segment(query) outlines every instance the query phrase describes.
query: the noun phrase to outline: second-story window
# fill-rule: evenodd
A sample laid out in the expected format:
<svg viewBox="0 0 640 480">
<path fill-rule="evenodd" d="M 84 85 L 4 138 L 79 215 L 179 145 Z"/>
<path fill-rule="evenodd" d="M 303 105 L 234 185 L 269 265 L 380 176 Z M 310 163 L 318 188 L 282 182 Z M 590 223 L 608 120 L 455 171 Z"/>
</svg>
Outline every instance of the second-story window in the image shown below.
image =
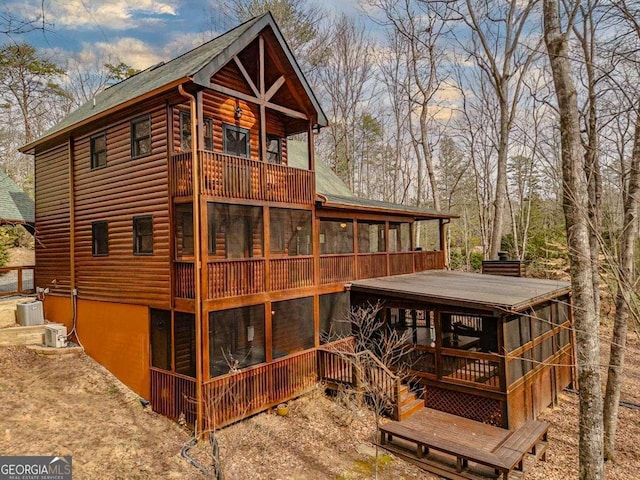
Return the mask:
<svg viewBox="0 0 640 480">
<path fill-rule="evenodd" d="M 282 164 L 281 139 L 277 136 L 271 135 L 267 135 L 267 162 L 277 164 Z"/>
<path fill-rule="evenodd" d="M 249 137 L 250 133 L 248 129 L 237 127 L 232 125 L 224 124 L 223 127 L 223 134 L 224 152 L 236 156 L 248 158 L 250 153 L 249 142 Z"/>
<path fill-rule="evenodd" d="M 104 256 L 108 255 L 108 223 L 105 221 L 92 222 L 92 256 Z"/>
<path fill-rule="evenodd" d="M 131 121 L 131 155 L 133 158 L 148 155 L 151 153 L 151 118 L 148 116 Z"/>
<path fill-rule="evenodd" d="M 92 136 L 90 141 L 91 143 L 90 147 L 91 153 L 91 169 L 94 169 L 106 166 L 107 162 L 106 133 L 102 133 L 97 135 Z"/>
<path fill-rule="evenodd" d="M 133 254 L 153 254 L 153 219 L 151 215 L 144 216 L 134 217 L 133 222 Z"/>
</svg>

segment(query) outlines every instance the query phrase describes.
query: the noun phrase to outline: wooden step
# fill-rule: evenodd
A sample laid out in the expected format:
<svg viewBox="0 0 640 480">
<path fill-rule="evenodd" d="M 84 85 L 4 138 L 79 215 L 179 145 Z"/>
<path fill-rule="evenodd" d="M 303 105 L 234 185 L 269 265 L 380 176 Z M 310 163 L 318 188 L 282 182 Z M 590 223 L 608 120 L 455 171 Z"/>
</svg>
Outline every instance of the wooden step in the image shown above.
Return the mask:
<svg viewBox="0 0 640 480">
<path fill-rule="evenodd" d="M 400 394 L 400 398 L 399 403 L 400 407 L 412 403 L 416 400 L 417 397 L 415 393 L 408 391 L 405 392 Z"/>
<path fill-rule="evenodd" d="M 401 405 L 399 415 L 399 420 L 403 420 L 407 418 L 423 408 L 424 408 L 424 400 L 415 398 L 412 402 L 406 405 Z"/>
</svg>

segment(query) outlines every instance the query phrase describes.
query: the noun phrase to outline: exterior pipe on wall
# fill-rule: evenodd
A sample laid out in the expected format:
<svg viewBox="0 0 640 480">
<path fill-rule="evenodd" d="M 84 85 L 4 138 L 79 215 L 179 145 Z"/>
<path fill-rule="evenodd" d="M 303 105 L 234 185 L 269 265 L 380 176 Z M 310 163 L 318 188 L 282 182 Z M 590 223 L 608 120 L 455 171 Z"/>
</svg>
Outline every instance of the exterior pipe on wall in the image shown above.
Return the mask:
<svg viewBox="0 0 640 480">
<path fill-rule="evenodd" d="M 203 414 L 202 389 L 203 376 L 202 367 L 203 360 L 202 343 L 202 325 L 201 272 L 201 262 L 200 241 L 201 237 L 200 226 L 200 178 L 198 153 L 197 104 L 195 96 L 185 91 L 182 84 L 178 86 L 179 94 L 189 99 L 190 105 L 191 133 L 192 173 L 193 226 L 194 238 L 194 265 L 195 309 L 196 357 L 196 403 L 197 409 L 196 426 L 196 436 L 202 435 L 204 423 Z"/>
</svg>

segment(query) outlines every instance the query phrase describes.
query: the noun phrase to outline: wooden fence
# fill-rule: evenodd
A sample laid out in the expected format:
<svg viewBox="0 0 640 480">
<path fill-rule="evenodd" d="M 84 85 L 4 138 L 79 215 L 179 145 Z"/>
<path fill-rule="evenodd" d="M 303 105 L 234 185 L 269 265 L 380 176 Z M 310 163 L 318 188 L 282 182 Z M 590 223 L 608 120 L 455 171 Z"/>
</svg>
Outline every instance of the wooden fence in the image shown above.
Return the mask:
<svg viewBox="0 0 640 480">
<path fill-rule="evenodd" d="M 35 285 L 34 281 L 35 273 L 35 266 L 31 265 L 25 266 L 1 267 L 0 270 L 0 297 L 4 296 L 24 294 L 31 294 L 35 293 Z"/>
</svg>

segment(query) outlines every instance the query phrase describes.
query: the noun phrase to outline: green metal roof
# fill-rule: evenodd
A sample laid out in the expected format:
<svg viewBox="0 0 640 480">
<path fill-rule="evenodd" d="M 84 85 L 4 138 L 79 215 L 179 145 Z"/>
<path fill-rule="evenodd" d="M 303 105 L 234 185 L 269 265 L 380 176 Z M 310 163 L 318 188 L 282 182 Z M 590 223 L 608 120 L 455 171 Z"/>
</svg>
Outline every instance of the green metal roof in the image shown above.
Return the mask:
<svg viewBox="0 0 640 480">
<path fill-rule="evenodd" d="M 297 74 L 318 114 L 318 123 L 326 126 L 327 120 L 320 106 L 283 37 L 272 15 L 268 13 L 254 18 L 198 47 L 165 63 L 160 63 L 138 73 L 108 88 L 96 95 L 95 99 L 83 105 L 69 115 L 34 141 L 20 148 L 21 152 L 27 152 L 43 141 L 53 137 L 92 117 L 106 114 L 121 105 L 155 91 L 159 92 L 178 83 L 185 83 L 192 80 L 207 87 L 211 75 L 249 44 L 265 27 L 270 26 Z"/>
<path fill-rule="evenodd" d="M 33 224 L 35 220 L 34 201 L 16 184 L 4 172 L 0 171 L 0 223 Z"/>
</svg>

